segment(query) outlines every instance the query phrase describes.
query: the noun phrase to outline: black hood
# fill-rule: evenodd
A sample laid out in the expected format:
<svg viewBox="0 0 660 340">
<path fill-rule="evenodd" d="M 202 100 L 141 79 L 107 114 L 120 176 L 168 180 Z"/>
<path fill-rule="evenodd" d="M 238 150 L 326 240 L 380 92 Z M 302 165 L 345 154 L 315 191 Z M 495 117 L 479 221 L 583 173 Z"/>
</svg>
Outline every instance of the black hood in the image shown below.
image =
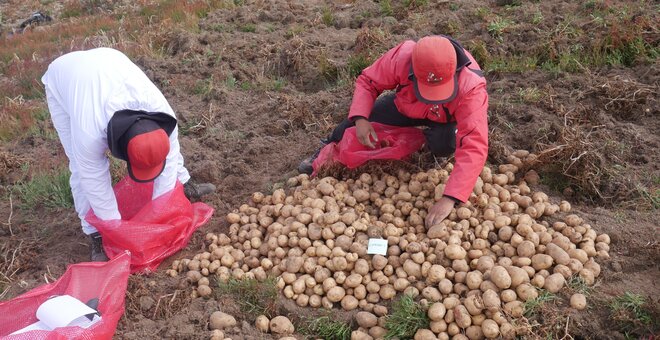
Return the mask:
<svg viewBox="0 0 660 340">
<path fill-rule="evenodd" d="M 117 158 L 127 161 L 128 159 L 125 148 L 120 141 L 121 137 L 126 133 L 130 126 L 140 119 L 148 119 L 154 121 L 170 136 L 176 126 L 177 122 L 177 119 L 165 113 L 157 112 L 152 112 L 129 110 L 122 110 L 116 112 L 110 120 L 107 129 L 107 137 L 108 147 L 112 155 Z"/>
</svg>

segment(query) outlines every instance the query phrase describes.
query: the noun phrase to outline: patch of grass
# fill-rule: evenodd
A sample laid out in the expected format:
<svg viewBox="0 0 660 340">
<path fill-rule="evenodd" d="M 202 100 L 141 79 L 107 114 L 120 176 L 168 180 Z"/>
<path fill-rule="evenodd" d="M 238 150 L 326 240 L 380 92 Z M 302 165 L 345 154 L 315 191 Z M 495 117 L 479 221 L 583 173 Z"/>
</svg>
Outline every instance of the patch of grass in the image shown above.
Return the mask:
<svg viewBox="0 0 660 340">
<path fill-rule="evenodd" d="M 538 58 L 534 56 L 523 56 L 515 55 L 510 57 L 493 57 L 488 61 L 484 63 L 484 70 L 487 72 L 498 72 L 519 73 L 523 73 L 527 71 L 536 69 L 538 66 Z"/>
<path fill-rule="evenodd" d="M 572 275 L 567 282 L 567 287 L 575 293 L 579 293 L 585 295 L 585 296 L 589 296 L 593 290 L 593 287 L 588 286 L 584 281 L 579 275 Z"/>
<path fill-rule="evenodd" d="M 256 32 L 256 25 L 251 23 L 247 23 L 239 27 L 239 30 L 243 32 L 252 33 Z"/>
<path fill-rule="evenodd" d="M 236 88 L 238 82 L 234 76 L 230 74 L 231 75 L 228 75 L 224 82 L 226 87 L 230 89 L 232 89 Z"/>
<path fill-rule="evenodd" d="M 245 91 L 247 91 L 253 88 L 253 86 L 251 82 L 248 81 L 244 81 L 240 83 L 240 88 Z"/>
<path fill-rule="evenodd" d="M 286 84 L 286 79 L 278 77 L 278 78 L 271 80 L 269 84 L 269 89 L 275 91 L 282 91 Z"/>
<path fill-rule="evenodd" d="M 539 102 L 542 96 L 542 92 L 536 87 L 532 87 L 528 88 L 518 88 L 517 93 L 520 100 L 525 103 L 535 103 Z"/>
<path fill-rule="evenodd" d="M 215 91 L 215 83 L 213 77 L 208 77 L 210 78 L 197 80 L 192 90 L 194 94 L 198 95 L 205 99 L 209 99 Z"/>
<path fill-rule="evenodd" d="M 247 279 L 239 280 L 232 278 L 225 282 L 219 282 L 218 294 L 230 294 L 234 296 L 242 311 L 255 317 L 259 315 L 264 315 L 270 318 L 277 316 L 276 302 L 278 291 L 275 278 L 269 278 L 261 282 L 254 279 Z"/>
<path fill-rule="evenodd" d="M 529 318 L 530 317 L 537 313 L 543 304 L 556 300 L 557 298 L 556 294 L 551 293 L 546 290 L 540 289 L 539 293 L 537 298 L 527 301 L 523 304 L 524 316 Z"/>
<path fill-rule="evenodd" d="M 428 4 L 428 0 L 404 0 L 403 3 L 404 7 L 410 8 L 414 8 L 426 6 Z"/>
<path fill-rule="evenodd" d="M 379 3 L 380 7 L 380 11 L 383 16 L 393 16 L 393 9 L 392 5 L 391 0 L 381 0 Z"/>
<path fill-rule="evenodd" d="M 34 209 L 41 206 L 54 209 L 61 208 L 69 208 L 73 207 L 73 199 L 69 183 L 70 173 L 67 168 L 62 167 L 51 173 L 41 173 L 33 175 L 29 181 L 19 184 L 16 188 L 21 200 L 21 207 L 25 209 Z"/>
<path fill-rule="evenodd" d="M 487 25 L 487 30 L 490 35 L 497 39 L 501 39 L 504 32 L 513 25 L 512 21 L 501 17 L 497 17 Z"/>
<path fill-rule="evenodd" d="M 331 8 L 326 6 L 322 10 L 321 15 L 321 19 L 323 23 L 327 26 L 333 26 L 335 21 L 332 10 Z"/>
<path fill-rule="evenodd" d="M 457 11 L 461 7 L 460 3 L 457 3 L 453 2 L 449 4 L 449 9 L 452 11 Z"/>
<path fill-rule="evenodd" d="M 301 327 L 299 327 L 303 334 L 311 335 L 315 338 L 320 338 L 326 340 L 349 340 L 351 337 L 351 326 L 347 323 L 333 319 L 327 316 L 321 316 L 323 317 L 316 318 L 310 321 Z"/>
<path fill-rule="evenodd" d="M 647 329 L 654 325 L 654 320 L 647 308 L 646 298 L 642 295 L 626 292 L 624 294 L 613 299 L 610 304 L 613 319 L 617 321 L 622 331 L 626 332 L 643 333 L 650 330 Z"/>
<path fill-rule="evenodd" d="M 544 19 L 542 12 L 538 11 L 539 12 L 535 12 L 532 18 L 531 22 L 536 25 L 540 24 Z"/>
<path fill-rule="evenodd" d="M 371 65 L 372 61 L 371 58 L 364 54 L 359 54 L 350 56 L 348 61 L 347 68 L 348 75 L 353 78 L 357 77 L 361 73 L 363 69 Z"/>
<path fill-rule="evenodd" d="M 410 295 L 404 294 L 399 300 L 393 303 L 391 310 L 391 314 L 386 317 L 385 327 L 387 331 L 384 339 L 412 339 L 417 331 L 418 329 L 427 328 L 429 327 L 430 321 L 424 308 L 411 297 Z"/>
</svg>

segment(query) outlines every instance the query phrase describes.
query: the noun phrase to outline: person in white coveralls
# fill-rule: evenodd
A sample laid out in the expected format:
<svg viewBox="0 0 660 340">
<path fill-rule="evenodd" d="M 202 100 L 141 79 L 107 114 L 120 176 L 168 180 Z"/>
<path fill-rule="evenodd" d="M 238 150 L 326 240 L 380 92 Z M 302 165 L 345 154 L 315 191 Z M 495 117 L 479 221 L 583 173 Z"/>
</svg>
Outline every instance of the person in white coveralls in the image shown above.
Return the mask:
<svg viewBox="0 0 660 340">
<path fill-rule="evenodd" d="M 90 50 L 73 52 L 60 56 L 51 63 L 42 79 L 52 120 L 69 161 L 70 182 L 75 208 L 81 221 L 83 232 L 91 237 L 91 261 L 108 261 L 103 249 L 101 236 L 95 228 L 84 220 L 90 208 L 103 220 L 121 219 L 112 186 L 107 149 L 114 156 L 127 162 L 128 173 L 132 179 L 138 182 L 154 181 L 153 199 L 173 189 L 178 179 L 183 185 L 187 198 L 198 198 L 215 190 L 215 186 L 208 183 L 195 184 L 190 181 L 190 175 L 185 167 L 178 140 L 177 120 L 174 112 L 163 95 L 144 73 L 121 52 L 110 48 L 98 48 Z"/>
</svg>

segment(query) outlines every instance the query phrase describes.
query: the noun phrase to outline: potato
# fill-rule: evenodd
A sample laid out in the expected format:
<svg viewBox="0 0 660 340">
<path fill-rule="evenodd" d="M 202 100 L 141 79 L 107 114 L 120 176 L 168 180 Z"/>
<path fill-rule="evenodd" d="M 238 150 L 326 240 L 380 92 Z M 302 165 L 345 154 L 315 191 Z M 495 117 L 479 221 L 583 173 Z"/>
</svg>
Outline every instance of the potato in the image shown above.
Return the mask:
<svg viewBox="0 0 660 340">
<path fill-rule="evenodd" d="M 566 265 L 570 262 L 570 257 L 566 251 L 560 247 L 553 243 L 550 243 L 546 245 L 546 254 L 550 255 L 553 258 L 554 262 L 559 264 Z"/>
<path fill-rule="evenodd" d="M 210 296 L 212 292 L 211 288 L 207 285 L 199 285 L 197 288 L 197 292 L 200 297 L 205 297 Z"/>
<path fill-rule="evenodd" d="M 344 310 L 348 311 L 356 309 L 358 307 L 358 303 L 359 301 L 354 296 L 350 295 L 346 295 L 342 298 L 341 303 L 341 305 Z"/>
<path fill-rule="evenodd" d="M 294 326 L 288 318 L 284 316 L 277 316 L 270 320 L 270 331 L 275 334 L 280 335 L 285 335 L 292 334 L 295 330 Z"/>
<path fill-rule="evenodd" d="M 527 272 L 523 269 L 516 266 L 510 266 L 506 267 L 506 269 L 509 274 L 511 278 L 511 283 L 510 287 L 515 288 L 519 286 L 520 284 L 524 283 L 529 282 L 529 276 Z"/>
<path fill-rule="evenodd" d="M 432 340 L 437 339 L 436 335 L 430 330 L 428 329 L 418 329 L 415 334 L 414 336 L 414 340 Z"/>
<path fill-rule="evenodd" d="M 455 244 L 451 244 L 446 247 L 444 251 L 447 258 L 454 260 L 458 260 L 465 259 L 467 253 L 465 249 L 459 245 Z"/>
<path fill-rule="evenodd" d="M 356 320 L 359 326 L 368 329 L 377 325 L 378 321 L 378 318 L 374 314 L 367 312 L 361 311 L 356 314 Z"/>
<path fill-rule="evenodd" d="M 266 334 L 269 330 L 269 326 L 270 320 L 264 315 L 259 315 L 256 319 L 255 323 L 255 327 L 260 331 Z"/>
<path fill-rule="evenodd" d="M 484 337 L 481 327 L 476 325 L 470 325 L 465 331 L 465 335 L 466 335 L 468 339 L 472 340 L 473 339 L 477 340 L 478 339 L 483 339 Z"/>
<path fill-rule="evenodd" d="M 550 255 L 542 254 L 536 254 L 531 257 L 532 262 L 532 266 L 535 270 L 539 271 L 540 270 L 551 268 L 553 264 L 553 259 Z"/>
<path fill-rule="evenodd" d="M 565 279 L 563 275 L 559 273 L 554 273 L 556 274 L 552 274 L 545 278 L 544 286 L 542 287 L 552 293 L 556 293 L 563 287 L 565 283 Z"/>
<path fill-rule="evenodd" d="M 339 286 L 335 286 L 335 287 L 330 288 L 327 292 L 326 296 L 330 302 L 334 302 L 332 303 L 338 302 L 342 300 L 346 294 L 345 289 Z"/>
<path fill-rule="evenodd" d="M 509 288 L 511 285 L 511 278 L 509 274 L 505 268 L 501 266 L 494 266 L 490 272 L 490 279 L 498 288 L 503 289 Z"/>
<path fill-rule="evenodd" d="M 485 337 L 490 339 L 498 337 L 500 333 L 499 325 L 495 321 L 490 319 L 487 319 L 482 322 L 481 327 L 482 332 Z"/>
<path fill-rule="evenodd" d="M 534 299 L 538 297 L 538 294 L 537 289 L 530 284 L 529 283 L 525 283 L 520 285 L 516 288 L 516 293 L 519 299 L 523 300 L 524 301 L 528 301 Z"/>
<path fill-rule="evenodd" d="M 235 326 L 237 323 L 234 317 L 228 314 L 219 311 L 215 311 L 217 312 L 212 313 L 209 319 L 209 326 L 211 330 L 223 329 Z"/>
<path fill-rule="evenodd" d="M 461 328 L 464 329 L 468 327 L 472 324 L 472 319 L 465 306 L 461 305 L 457 306 L 453 308 L 453 313 L 456 324 Z"/>
<path fill-rule="evenodd" d="M 443 320 L 447 310 L 444 304 L 442 303 L 436 302 L 431 305 L 428 310 L 428 316 L 430 320 L 434 321 L 438 321 Z"/>
<path fill-rule="evenodd" d="M 579 294 L 577 293 L 572 295 L 570 299 L 570 306 L 578 310 L 582 310 L 586 308 L 586 298 L 583 294 Z"/>
<path fill-rule="evenodd" d="M 490 289 L 485 291 L 482 295 L 482 299 L 483 301 L 484 307 L 490 310 L 495 311 L 499 309 L 501 305 L 501 301 L 496 291 Z"/>
<path fill-rule="evenodd" d="M 506 303 L 503 308 L 503 309 L 505 313 L 515 318 L 519 318 L 523 315 L 524 309 L 523 302 L 518 300 L 517 300 Z"/>
</svg>

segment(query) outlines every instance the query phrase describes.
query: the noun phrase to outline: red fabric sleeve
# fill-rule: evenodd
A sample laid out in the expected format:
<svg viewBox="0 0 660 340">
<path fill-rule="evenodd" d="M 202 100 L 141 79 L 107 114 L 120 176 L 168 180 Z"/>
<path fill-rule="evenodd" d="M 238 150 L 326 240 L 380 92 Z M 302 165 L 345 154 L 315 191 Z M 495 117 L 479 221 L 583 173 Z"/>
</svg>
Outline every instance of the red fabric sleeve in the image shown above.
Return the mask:
<svg viewBox="0 0 660 340">
<path fill-rule="evenodd" d="M 388 51 L 378 59 L 371 65 L 363 70 L 356 80 L 355 88 L 348 116 L 350 120 L 358 116 L 369 118 L 376 98 L 384 91 L 393 89 L 400 84 L 400 74 L 407 74 L 407 71 L 403 70 L 409 62 L 413 47 L 415 43 L 411 41 L 405 41 Z"/>
<path fill-rule="evenodd" d="M 455 164 L 445 188 L 444 194 L 455 198 L 463 202 L 467 201 L 482 170 L 488 154 L 488 124 L 487 119 L 488 97 L 485 84 L 481 83 L 466 94 L 459 104 L 455 112 L 458 130 L 456 140 Z"/>
</svg>

